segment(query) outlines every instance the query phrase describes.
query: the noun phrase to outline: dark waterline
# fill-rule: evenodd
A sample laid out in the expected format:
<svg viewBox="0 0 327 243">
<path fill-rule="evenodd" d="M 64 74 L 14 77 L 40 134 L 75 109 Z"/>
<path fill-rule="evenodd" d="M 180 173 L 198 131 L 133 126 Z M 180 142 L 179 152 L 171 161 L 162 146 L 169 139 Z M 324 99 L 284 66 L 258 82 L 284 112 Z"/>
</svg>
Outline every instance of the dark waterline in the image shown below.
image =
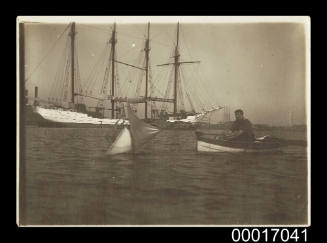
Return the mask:
<svg viewBox="0 0 327 243">
<path fill-rule="evenodd" d="M 194 131 L 165 130 L 135 154 L 106 156 L 105 153 L 111 143 L 110 136 L 114 130 L 109 129 L 90 128 L 86 129 L 70 128 L 48 128 L 26 127 L 26 152 L 25 201 L 23 205 L 25 224 L 31 225 L 54 224 L 77 225 L 82 224 L 103 225 L 184 224 L 190 225 L 195 224 L 225 225 L 230 224 L 307 224 L 307 159 L 306 148 L 290 146 L 277 153 L 261 154 L 200 154 L 195 151 L 196 144 Z M 304 132 L 275 131 L 268 134 L 289 139 L 305 139 Z"/>
</svg>

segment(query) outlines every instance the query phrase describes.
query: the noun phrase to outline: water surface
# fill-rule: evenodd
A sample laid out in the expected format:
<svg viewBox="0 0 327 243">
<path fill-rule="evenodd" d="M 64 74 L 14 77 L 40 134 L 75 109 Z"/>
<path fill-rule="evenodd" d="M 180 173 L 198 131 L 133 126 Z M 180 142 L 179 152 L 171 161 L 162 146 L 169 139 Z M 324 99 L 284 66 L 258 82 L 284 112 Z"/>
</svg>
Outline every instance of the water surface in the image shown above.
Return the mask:
<svg viewBox="0 0 327 243">
<path fill-rule="evenodd" d="M 52 224 L 133 225 L 181 225 L 262 224 L 307 224 L 307 159 L 306 148 L 291 146 L 284 148 L 281 152 L 264 154 L 202 154 L 195 151 L 196 142 L 194 131 L 164 130 L 135 154 L 108 156 L 104 154 L 111 143 L 110 135 L 114 133 L 113 129 L 95 128 L 48 128 L 26 127 L 26 148 L 24 198 L 22 211 L 23 223 L 30 225 Z M 276 131 L 267 133 L 290 139 L 305 139 L 305 132 L 288 131 Z"/>
</svg>

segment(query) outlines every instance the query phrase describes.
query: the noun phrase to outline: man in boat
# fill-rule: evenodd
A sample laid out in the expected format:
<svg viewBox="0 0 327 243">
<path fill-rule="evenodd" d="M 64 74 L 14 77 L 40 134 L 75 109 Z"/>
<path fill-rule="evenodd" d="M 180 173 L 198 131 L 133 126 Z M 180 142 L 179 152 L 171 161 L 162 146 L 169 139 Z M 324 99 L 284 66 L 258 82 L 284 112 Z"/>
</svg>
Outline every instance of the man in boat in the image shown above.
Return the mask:
<svg viewBox="0 0 327 243">
<path fill-rule="evenodd" d="M 232 130 L 225 134 L 225 138 L 229 140 L 247 142 L 252 142 L 256 139 L 255 138 L 253 131 L 251 122 L 247 119 L 244 118 L 244 114 L 243 110 L 239 109 L 235 111 L 235 117 L 236 119 L 232 125 L 231 129 Z"/>
</svg>

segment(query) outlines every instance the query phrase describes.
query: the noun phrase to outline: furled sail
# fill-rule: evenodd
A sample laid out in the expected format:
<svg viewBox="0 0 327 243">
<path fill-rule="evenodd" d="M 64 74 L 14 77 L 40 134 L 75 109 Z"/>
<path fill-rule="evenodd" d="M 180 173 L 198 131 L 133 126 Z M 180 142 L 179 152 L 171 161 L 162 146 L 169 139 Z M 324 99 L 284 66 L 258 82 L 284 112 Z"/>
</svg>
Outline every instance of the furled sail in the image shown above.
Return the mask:
<svg viewBox="0 0 327 243">
<path fill-rule="evenodd" d="M 159 129 L 144 122 L 138 118 L 134 112 L 133 112 L 128 103 L 127 108 L 127 112 L 130 125 L 130 129 L 124 128 L 119 134 L 114 142 L 110 147 L 107 152 L 107 154 L 114 155 L 112 154 L 127 153 L 135 151 L 141 147 L 145 143 L 151 139 L 157 134 L 159 133 Z"/>
</svg>

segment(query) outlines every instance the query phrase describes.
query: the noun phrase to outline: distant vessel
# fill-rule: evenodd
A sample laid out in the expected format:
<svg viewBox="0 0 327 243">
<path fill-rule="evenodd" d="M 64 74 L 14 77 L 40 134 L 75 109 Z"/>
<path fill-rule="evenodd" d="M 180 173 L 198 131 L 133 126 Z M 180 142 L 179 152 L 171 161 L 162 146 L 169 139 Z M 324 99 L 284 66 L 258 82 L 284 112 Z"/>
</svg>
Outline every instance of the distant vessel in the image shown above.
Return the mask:
<svg viewBox="0 0 327 243">
<path fill-rule="evenodd" d="M 293 113 L 291 110 L 289 113 L 289 126 L 292 127 L 293 127 Z"/>
<path fill-rule="evenodd" d="M 144 49 L 145 57 L 145 67 L 142 67 L 130 64 L 117 60 L 116 49 L 117 38 L 116 37 L 116 24 L 114 24 L 110 41 L 110 52 L 108 64 L 105 69 L 102 85 L 98 96 L 94 95 L 84 87 L 81 86 L 79 74 L 78 58 L 76 56 L 75 35 L 76 37 L 75 23 L 71 23 L 66 28 L 64 33 L 70 28 L 68 45 L 70 50 L 65 54 L 64 67 L 60 74 L 62 84 L 63 84 L 58 97 L 49 97 L 48 100 L 41 100 L 37 94 L 37 87 L 34 98 L 30 98 L 33 102 L 32 110 L 40 116 L 36 121 L 39 126 L 82 127 L 97 127 L 128 124 L 128 120 L 121 118 L 125 117 L 123 104 L 127 102 L 134 105 L 134 110 L 137 110 L 137 104 L 144 103 L 144 118 L 147 122 L 163 128 L 172 128 L 193 129 L 200 120 L 204 116 L 211 112 L 222 109 L 222 106 L 214 106 L 210 109 L 202 109 L 202 111 L 197 111 L 193 104 L 191 95 L 185 91 L 185 95 L 190 104 L 192 111 L 187 112 L 183 109 L 184 103 L 184 97 L 181 83 L 179 67 L 183 64 L 199 63 L 199 61 L 181 61 L 179 50 L 179 22 L 177 25 L 177 35 L 173 62 L 162 64 L 156 66 L 168 66 L 172 65 L 174 68 L 173 97 L 169 98 L 170 89 L 171 83 L 169 83 L 164 97 L 157 97 L 148 92 L 153 83 L 149 83 L 151 67 L 149 63 L 150 41 L 150 22 L 147 26 L 147 36 Z M 123 97 L 118 95 L 119 84 L 118 79 L 117 64 L 123 65 L 140 70 L 145 73 L 145 92 L 143 96 L 139 95 L 140 88 L 142 81 L 137 84 L 134 97 Z M 156 102 L 173 104 L 173 112 L 170 114 L 166 107 L 159 110 L 152 107 Z M 82 102 L 84 98 L 95 100 L 97 103 L 95 107 L 87 107 L 85 102 Z M 111 110 L 111 118 L 104 117 L 105 110 Z M 148 106 L 151 103 L 151 118 L 148 117 Z M 111 102 L 111 108 L 106 108 L 105 101 Z M 22 31 L 20 38 L 25 38 Z M 95 108 L 95 111 L 90 111 L 90 108 Z M 183 107 L 178 108 L 178 104 Z"/>
</svg>

